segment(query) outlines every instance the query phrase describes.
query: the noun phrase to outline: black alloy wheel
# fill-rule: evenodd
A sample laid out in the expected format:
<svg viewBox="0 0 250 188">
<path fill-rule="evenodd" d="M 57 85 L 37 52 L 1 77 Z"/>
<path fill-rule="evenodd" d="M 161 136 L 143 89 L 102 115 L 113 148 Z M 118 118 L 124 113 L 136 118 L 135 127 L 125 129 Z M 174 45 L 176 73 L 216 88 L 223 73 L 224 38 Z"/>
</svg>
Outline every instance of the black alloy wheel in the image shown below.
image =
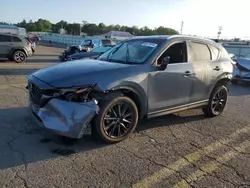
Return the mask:
<svg viewBox="0 0 250 188">
<path fill-rule="evenodd" d="M 123 102 L 116 104 L 109 108 L 106 113 L 103 120 L 103 125 L 104 131 L 106 135 L 112 138 L 120 138 L 124 136 L 129 133 L 133 126 L 133 121 L 134 117 L 133 110 L 131 106 Z"/>
<path fill-rule="evenodd" d="M 133 100 L 128 97 L 124 96 L 120 94 L 111 95 L 107 98 L 102 100 L 99 104 L 100 110 L 98 114 L 94 119 L 92 126 L 93 134 L 99 138 L 103 141 L 107 143 L 116 143 L 126 139 L 135 129 L 138 121 L 138 112 L 137 107 Z"/>
<path fill-rule="evenodd" d="M 211 95 L 210 98 L 209 102 L 207 106 L 203 108 L 203 112 L 207 115 L 211 117 L 214 117 L 219 115 L 223 112 L 227 102 L 228 94 L 228 90 L 226 86 L 222 85 L 218 86 L 216 86 Z"/>
<path fill-rule="evenodd" d="M 224 109 L 227 101 L 227 91 L 223 88 L 222 88 L 218 90 L 217 91 L 214 96 L 212 102 L 212 110 L 214 114 L 218 115 L 223 112 Z"/>
</svg>

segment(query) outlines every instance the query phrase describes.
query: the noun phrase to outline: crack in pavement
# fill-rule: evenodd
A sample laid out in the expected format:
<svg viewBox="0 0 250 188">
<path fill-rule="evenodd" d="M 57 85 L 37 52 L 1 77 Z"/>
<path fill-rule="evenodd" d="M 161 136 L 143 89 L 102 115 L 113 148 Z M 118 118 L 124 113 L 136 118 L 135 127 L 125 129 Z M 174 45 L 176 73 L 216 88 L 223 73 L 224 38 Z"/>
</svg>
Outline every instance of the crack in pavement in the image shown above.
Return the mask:
<svg viewBox="0 0 250 188">
<path fill-rule="evenodd" d="M 203 172 L 205 174 L 200 177 L 200 178 L 204 177 L 209 176 L 213 177 L 219 180 L 220 180 L 220 179 L 225 181 L 235 186 L 235 187 L 239 185 L 237 184 L 235 184 L 235 183 L 228 180 L 226 180 L 220 177 L 216 176 L 216 174 L 214 175 L 210 174 L 202 169 L 199 165 L 197 165 L 191 161 L 187 160 L 189 159 L 184 156 L 180 156 L 183 158 L 189 163 L 199 170 Z M 190 182 L 188 183 L 188 180 L 185 178 L 184 178 L 188 184 L 193 183 L 196 183 L 196 181 Z M 216 159 L 215 161 L 217 161 L 219 163 Z"/>
<path fill-rule="evenodd" d="M 149 143 L 153 145 L 156 150 L 162 155 L 160 156 L 164 156 L 165 158 L 165 154 L 160 150 L 159 145 L 161 145 L 163 144 L 158 141 L 158 140 L 151 136 L 143 132 L 140 132 L 142 133 L 138 133 L 149 138 L 149 141 L 152 141 L 150 142 Z"/>
<path fill-rule="evenodd" d="M 9 85 L 10 88 L 20 89 L 26 92 L 27 94 L 28 92 L 28 90 L 24 87 L 26 86 L 22 86 L 25 84 L 22 84 L 21 87 L 19 87 L 15 85 Z"/>
<path fill-rule="evenodd" d="M 239 177 L 244 181 L 248 182 L 249 181 L 244 175 L 244 174 L 239 173 L 237 169 L 232 166 L 225 163 L 223 163 L 219 161 L 214 157 L 213 157 L 208 154 L 206 156 L 212 160 L 216 161 L 217 162 L 221 165 L 229 168 L 233 170 L 237 175 Z M 230 147 L 231 148 L 235 151 L 241 154 L 243 153 L 241 152 L 232 146 L 229 145 Z M 196 147 L 198 149 L 204 149 L 200 146 L 194 145 L 194 147 Z M 204 172 L 200 167 L 196 165 L 199 169 L 200 170 Z M 187 159 L 184 157 L 188 162 L 189 162 L 188 159 Z M 225 144 L 223 145 L 228 145 L 226 144 Z"/>
<path fill-rule="evenodd" d="M 155 161 L 154 161 L 150 158 L 143 157 L 139 156 L 133 152 L 127 149 L 117 145 L 118 148 L 123 150 L 131 154 L 136 158 L 143 160 L 145 160 L 152 164 L 152 163 L 156 165 L 157 166 L 163 167 L 169 169 L 171 171 L 175 172 L 178 176 L 181 179 L 185 181 L 186 181 L 186 180 L 180 171 L 178 171 L 167 166 L 161 163 L 159 163 Z M 148 172 L 149 170 L 149 164 L 148 166 Z M 186 175 L 184 172 L 183 174 L 186 176 Z M 186 182 L 186 183 L 190 184 L 187 182 Z M 190 186 L 192 186 L 191 184 Z"/>
<path fill-rule="evenodd" d="M 248 152 L 243 152 L 238 150 L 234 147 L 228 144 L 222 142 L 216 138 L 211 134 L 207 133 L 204 133 L 198 130 L 191 127 L 190 128 L 191 130 L 203 136 L 204 137 L 211 137 L 212 139 L 217 141 L 223 145 L 228 147 L 238 152 L 239 153 L 244 154 L 242 155 L 246 154 L 249 155 L 250 153 Z M 202 147 L 197 147 L 199 146 L 193 143 L 190 143 L 191 145 L 198 148 L 199 149 Z"/>
<path fill-rule="evenodd" d="M 27 168 L 27 164 L 26 160 L 25 155 L 24 153 L 16 149 L 15 150 L 12 144 L 12 143 L 24 135 L 25 134 L 21 134 L 13 138 L 9 141 L 7 143 L 11 151 L 14 152 L 19 153 L 21 156 L 21 158 L 25 167 L 25 171 Z"/>
</svg>

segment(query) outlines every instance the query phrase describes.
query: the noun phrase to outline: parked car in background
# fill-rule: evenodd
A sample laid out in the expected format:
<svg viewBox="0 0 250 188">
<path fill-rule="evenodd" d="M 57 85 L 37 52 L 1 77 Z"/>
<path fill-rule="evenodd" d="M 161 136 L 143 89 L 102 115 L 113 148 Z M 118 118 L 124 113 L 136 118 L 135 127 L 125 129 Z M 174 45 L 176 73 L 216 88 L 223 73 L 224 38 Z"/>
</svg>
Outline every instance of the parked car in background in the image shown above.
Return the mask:
<svg viewBox="0 0 250 188">
<path fill-rule="evenodd" d="M 101 55 L 115 46 L 116 45 L 104 45 L 106 46 L 102 46 L 95 48 L 89 52 L 82 52 L 73 54 L 68 56 L 68 61 L 72 61 L 81 59 L 86 58 L 90 58 L 95 59 L 99 57 Z"/>
<path fill-rule="evenodd" d="M 231 82 L 234 84 L 238 84 L 238 82 L 250 82 L 250 54 L 249 54 L 244 57 L 236 57 L 236 56 L 232 54 L 232 59 L 234 60 L 235 64 L 233 71 L 233 77 Z"/>
<path fill-rule="evenodd" d="M 112 143 L 120 142 L 128 137 L 135 129 L 140 118 L 150 118 L 193 108 L 201 108 L 205 114 L 211 117 L 220 115 L 223 111 L 227 103 L 228 95 L 228 85 L 232 76 L 233 67 L 231 63 L 232 62 L 226 50 L 219 44 L 209 40 L 188 36 L 176 35 L 178 36 L 149 36 L 130 39 L 119 44 L 96 59 L 86 59 L 64 64 L 58 64 L 38 71 L 28 76 L 29 106 L 34 117 L 40 125 L 61 135 L 74 138 L 81 138 L 88 128 L 91 128 L 93 134 L 105 142 Z"/>
<path fill-rule="evenodd" d="M 13 60 L 17 63 L 20 63 L 25 61 L 27 57 L 31 56 L 33 54 L 32 49 L 32 45 L 25 37 L 17 35 L 10 34 L 6 34 L 0 33 L 0 57 L 3 58 L 8 58 L 9 60 Z"/>
<path fill-rule="evenodd" d="M 27 32 L 25 28 L 19 27 L 12 25 L 0 25 L 0 33 L 6 33 L 18 35 L 23 36 L 27 36 Z"/>
<path fill-rule="evenodd" d="M 59 60 L 62 61 L 67 61 L 70 54 L 71 55 L 77 53 L 83 52 L 87 52 L 92 50 L 92 49 L 100 46 L 115 45 L 115 44 L 112 40 L 106 39 L 85 39 L 78 45 L 74 45 L 67 47 L 61 55 L 59 55 Z"/>
</svg>

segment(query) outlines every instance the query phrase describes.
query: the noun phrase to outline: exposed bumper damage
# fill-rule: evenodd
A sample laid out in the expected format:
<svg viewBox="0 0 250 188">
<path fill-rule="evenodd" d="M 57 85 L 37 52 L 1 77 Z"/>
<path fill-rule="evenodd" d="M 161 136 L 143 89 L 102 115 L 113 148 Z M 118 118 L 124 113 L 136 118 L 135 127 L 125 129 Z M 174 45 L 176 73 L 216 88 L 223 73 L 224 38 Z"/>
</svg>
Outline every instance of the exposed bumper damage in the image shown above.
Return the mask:
<svg viewBox="0 0 250 188">
<path fill-rule="evenodd" d="M 85 135 L 90 123 L 93 118 L 98 112 L 99 108 L 97 104 L 93 101 L 79 103 L 73 102 L 69 102 L 54 98 L 47 103 L 44 107 L 40 108 L 36 106 L 32 103 L 31 99 L 29 100 L 30 104 L 29 106 L 32 113 L 35 118 L 41 126 L 50 130 L 60 135 L 68 137 L 80 139 L 84 133 Z"/>
</svg>

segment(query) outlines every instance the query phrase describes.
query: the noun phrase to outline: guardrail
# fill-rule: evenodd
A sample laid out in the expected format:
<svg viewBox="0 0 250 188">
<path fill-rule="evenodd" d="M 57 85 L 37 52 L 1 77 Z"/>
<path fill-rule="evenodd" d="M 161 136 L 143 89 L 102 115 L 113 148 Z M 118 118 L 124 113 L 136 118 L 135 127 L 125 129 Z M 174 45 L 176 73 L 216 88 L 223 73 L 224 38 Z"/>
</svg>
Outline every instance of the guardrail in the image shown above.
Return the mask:
<svg viewBox="0 0 250 188">
<path fill-rule="evenodd" d="M 104 37 L 98 36 L 89 37 L 89 36 L 86 37 L 82 36 L 68 35 L 52 34 L 48 34 L 46 35 L 42 35 L 38 36 L 40 37 L 42 41 L 48 42 L 60 45 L 78 45 L 84 40 L 89 39 L 95 39 L 99 38 L 100 39 L 104 39 Z M 119 42 L 118 40 L 114 40 L 115 42 Z"/>
<path fill-rule="evenodd" d="M 87 36 L 88 37 L 81 36 L 69 35 L 51 34 L 43 34 L 39 36 L 43 42 L 47 43 L 48 44 L 50 43 L 56 46 L 64 46 L 75 45 L 79 45 L 83 40 L 90 39 L 102 38 L 105 39 L 101 36 L 95 36 L 91 37 Z M 250 54 L 250 46 L 248 45 L 233 45 L 229 44 L 231 45 L 223 45 L 224 47 L 228 52 L 229 53 L 235 54 L 237 56 L 245 56 L 248 54 Z M 118 40 L 114 41 L 117 42 L 121 42 Z"/>
</svg>

